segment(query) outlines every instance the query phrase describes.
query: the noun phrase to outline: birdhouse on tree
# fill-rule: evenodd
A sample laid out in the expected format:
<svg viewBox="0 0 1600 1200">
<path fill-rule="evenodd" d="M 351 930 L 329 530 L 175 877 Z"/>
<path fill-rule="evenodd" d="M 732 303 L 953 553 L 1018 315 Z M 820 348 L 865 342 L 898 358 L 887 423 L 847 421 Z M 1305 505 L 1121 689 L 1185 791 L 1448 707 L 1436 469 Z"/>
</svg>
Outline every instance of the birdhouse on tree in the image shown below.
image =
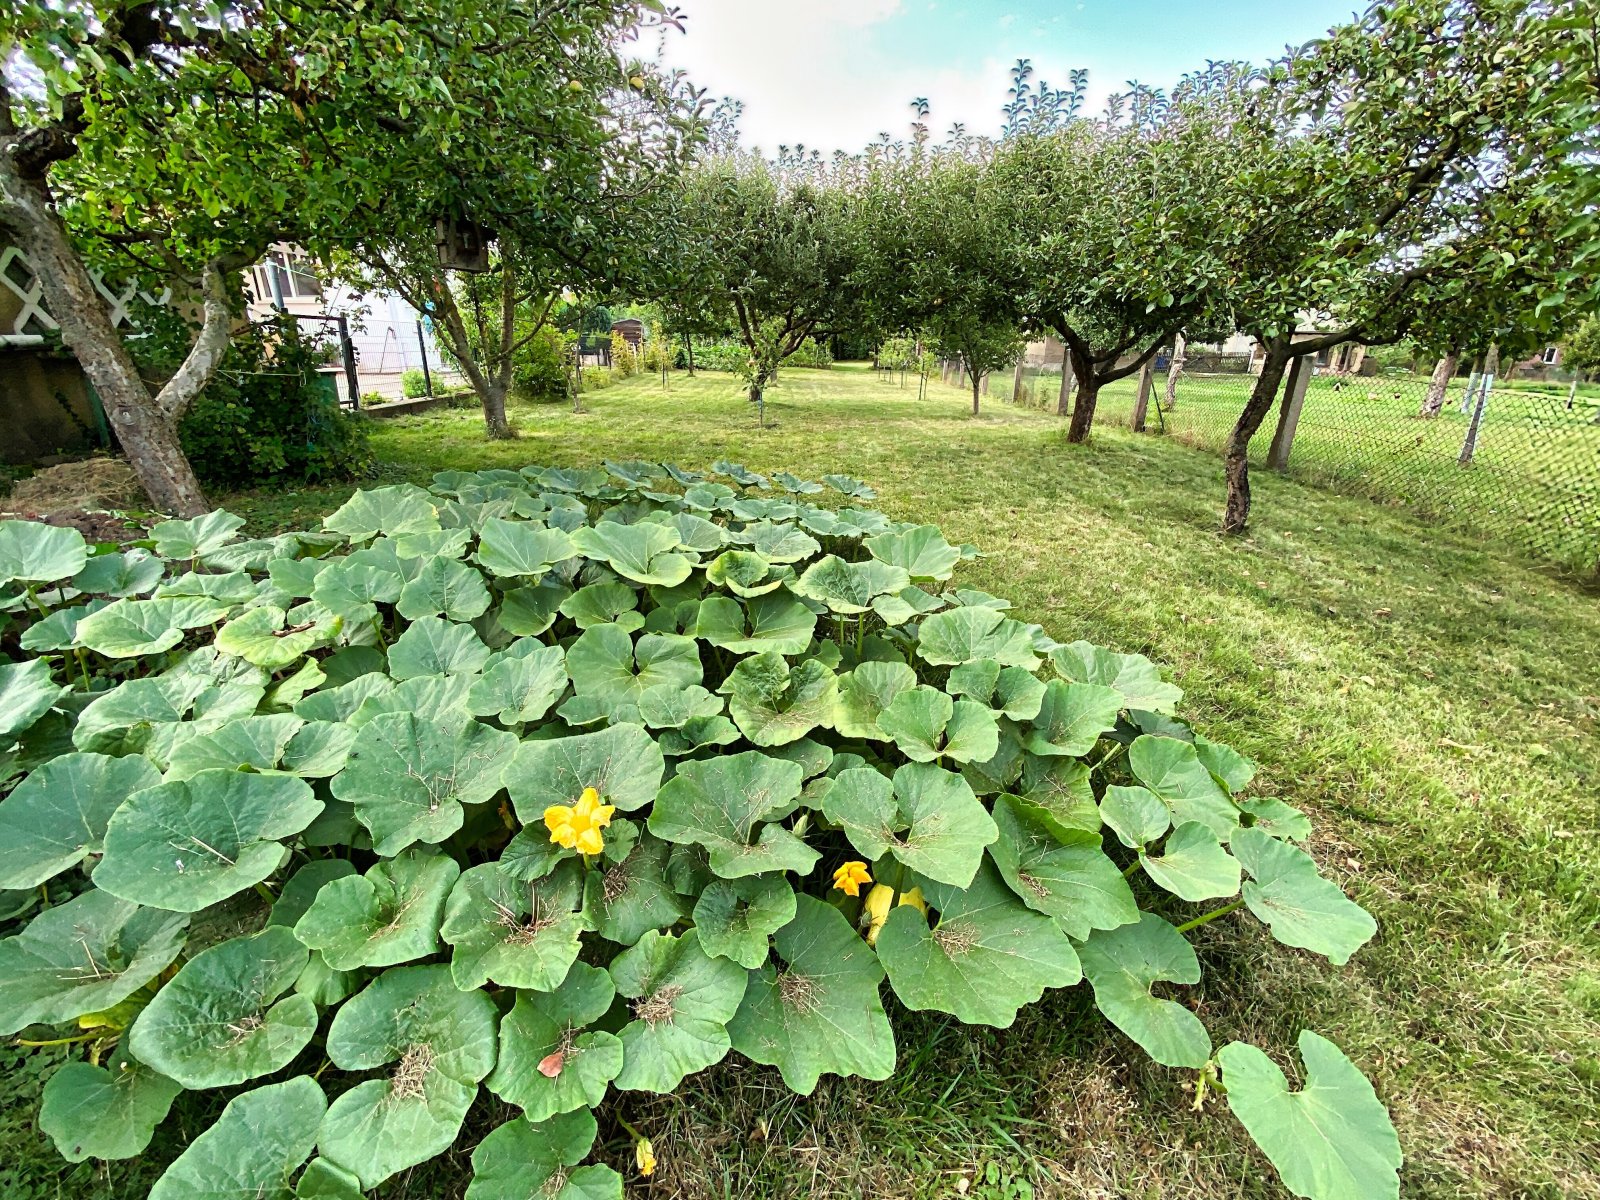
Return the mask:
<svg viewBox="0 0 1600 1200">
<path fill-rule="evenodd" d="M 444 268 L 476 273 L 486 272 L 489 268 L 489 246 L 496 236 L 493 231 L 469 219 L 456 217 L 445 217 L 436 221 L 436 243 L 440 265 Z"/>
</svg>

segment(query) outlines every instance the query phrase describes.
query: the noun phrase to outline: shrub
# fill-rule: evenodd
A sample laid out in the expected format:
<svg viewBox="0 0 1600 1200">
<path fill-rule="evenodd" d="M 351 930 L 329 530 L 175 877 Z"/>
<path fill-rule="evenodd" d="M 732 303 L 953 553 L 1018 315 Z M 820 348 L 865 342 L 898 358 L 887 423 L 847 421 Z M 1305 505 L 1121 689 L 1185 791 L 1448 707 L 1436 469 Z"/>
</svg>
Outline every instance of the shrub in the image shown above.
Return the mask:
<svg viewBox="0 0 1600 1200">
<path fill-rule="evenodd" d="M 625 379 L 637 372 L 639 365 L 639 356 L 625 336 L 619 331 L 613 331 L 611 338 L 611 370 L 617 379 Z"/>
<path fill-rule="evenodd" d="M 583 369 L 581 377 L 581 391 L 585 393 L 600 390 L 610 386 L 614 380 L 610 369 L 597 366 L 590 366 Z"/>
<path fill-rule="evenodd" d="M 429 395 L 427 378 L 422 370 L 417 368 L 409 368 L 402 372 L 402 395 L 406 398 L 419 398 Z"/>
<path fill-rule="evenodd" d="M 201 481 L 213 486 L 240 487 L 276 481 L 317 482 L 351 478 L 364 472 L 371 461 L 363 419 L 344 412 L 316 369 L 327 357 L 327 340 L 303 335 L 293 320 L 282 318 L 251 326 L 235 336 L 215 375 L 178 424 L 181 444 Z M 194 333 L 181 316 L 169 308 L 148 305 L 139 316 L 141 336 L 130 340 L 142 373 L 164 379 L 180 364 Z"/>
<path fill-rule="evenodd" d="M 831 367 L 834 360 L 831 352 L 826 344 L 809 337 L 804 339 L 796 351 L 783 361 L 783 366 L 824 369 Z"/>
<path fill-rule="evenodd" d="M 533 401 L 548 401 L 568 398 L 573 371 L 572 347 L 577 335 L 546 326 L 540 329 L 517 354 L 513 366 L 513 388 L 522 399 Z"/>
<path fill-rule="evenodd" d="M 592 1110 L 611 1089 L 668 1092 L 733 1051 L 770 1067 L 801 1095 L 828 1073 L 886 1079 L 897 1062 L 883 981 L 906 1007 L 1002 1029 L 1047 989 L 1088 983 L 1104 1016 L 1164 1065 L 1199 1071 L 1199 1098 L 1214 1086 L 1299 1195 L 1396 1197 L 1399 1144 L 1372 1087 L 1328 1040 L 1302 1033 L 1305 1092 L 1295 1094 L 1263 1052 L 1237 1041 L 1216 1051 L 1197 1014 L 1166 994 L 1201 977 L 1186 931 L 1242 908 L 1280 940 L 1343 964 L 1375 929 L 1300 847 L 1310 822 L 1282 800 L 1249 792 L 1253 765 L 1174 715 L 1182 694 L 1145 658 L 1053 638 L 951 578 L 973 549 L 859 506 L 874 493 L 849 477 L 768 479 L 728 462 L 703 475 L 628 461 L 594 469 L 443 471 L 427 491 L 409 483 L 358 492 L 313 532 L 239 542 L 240 519 L 223 512 L 153 527 L 153 548 L 92 557 L 76 530 L 0 523 L 0 572 L 29 660 L 0 667 L 0 752 L 31 769 L 0 806 L 0 887 L 30 923 L 0 945 L 0 1032 L 69 1039 L 77 1057 L 46 1084 L 39 1124 L 70 1158 L 137 1156 L 181 1090 L 234 1089 L 216 1125 L 197 1136 L 150 1195 L 278 1193 L 311 1154 L 297 1194 L 354 1195 L 453 1147 L 468 1117 L 522 1110 L 470 1152 L 482 1189 L 531 1196 L 558 1175 L 586 1195 L 621 1197 L 617 1173 L 581 1162 L 597 1132 Z M 843 498 L 837 510 L 810 503 L 827 485 Z"/>
</svg>

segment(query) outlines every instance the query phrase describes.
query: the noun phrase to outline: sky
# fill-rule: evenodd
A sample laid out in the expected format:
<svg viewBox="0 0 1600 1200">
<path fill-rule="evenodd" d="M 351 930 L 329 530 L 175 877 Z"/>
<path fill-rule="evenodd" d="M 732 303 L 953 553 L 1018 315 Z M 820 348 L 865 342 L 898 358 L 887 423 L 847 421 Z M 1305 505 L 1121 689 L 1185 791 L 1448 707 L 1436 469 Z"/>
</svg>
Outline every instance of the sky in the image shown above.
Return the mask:
<svg viewBox="0 0 1600 1200">
<path fill-rule="evenodd" d="M 1353 16 L 1358 0 L 674 0 L 686 17 L 687 34 L 667 38 L 667 62 L 686 68 L 695 84 L 746 103 L 741 128 L 745 144 L 772 154 L 780 144 L 856 151 L 884 130 L 899 138 L 908 130 L 910 99 L 923 95 L 932 103 L 931 126 L 937 136 L 958 120 L 974 133 L 997 133 L 1012 63 L 1025 56 L 1036 65 L 1035 79 L 1065 87 L 1070 69 L 1089 69 L 1089 104 L 1094 109 L 1131 79 L 1166 88 L 1210 59 L 1266 59 Z"/>
</svg>

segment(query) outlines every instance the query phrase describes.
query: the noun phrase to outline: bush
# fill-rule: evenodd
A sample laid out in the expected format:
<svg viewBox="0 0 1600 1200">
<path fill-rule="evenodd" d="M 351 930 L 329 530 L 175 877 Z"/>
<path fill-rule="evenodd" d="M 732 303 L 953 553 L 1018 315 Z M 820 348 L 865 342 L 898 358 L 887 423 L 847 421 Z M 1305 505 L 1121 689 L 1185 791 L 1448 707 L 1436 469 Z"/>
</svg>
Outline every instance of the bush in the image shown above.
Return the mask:
<svg viewBox="0 0 1600 1200">
<path fill-rule="evenodd" d="M 0 807 L 0 891 L 25 929 L 0 945 L 0 1033 L 69 1040 L 75 1058 L 46 1083 L 39 1124 L 70 1157 L 130 1158 L 144 1150 L 180 1090 L 230 1089 L 231 1101 L 151 1195 L 277 1193 L 314 1151 L 297 1194 L 354 1195 L 453 1148 L 464 1127 L 519 1109 L 470 1152 L 483 1189 L 534 1196 L 558 1173 L 585 1195 L 622 1195 L 610 1166 L 582 1166 L 609 1090 L 667 1093 L 734 1050 L 808 1096 L 825 1074 L 888 1078 L 897 1059 L 882 983 L 907 1007 L 1003 1029 L 1048 989 L 1088 982 L 1105 1017 L 1163 1064 L 1197 1071 L 1200 1098 L 1213 1083 L 1299 1195 L 1396 1197 L 1399 1143 L 1369 1084 L 1329 1041 L 1302 1033 L 1307 1102 L 1261 1051 L 1236 1041 L 1217 1052 L 1194 1010 L 1165 996 L 1201 978 L 1186 930 L 1245 908 L 1283 942 L 1344 963 L 1376 927 L 1300 850 L 1310 822 L 1284 801 L 1249 792 L 1253 765 L 1173 714 L 1182 694 L 1145 658 L 1052 638 L 951 577 L 972 549 L 858 506 L 874 496 L 859 480 L 826 476 L 845 508 L 813 506 L 824 485 L 779 474 L 786 496 L 738 464 L 717 463 L 716 477 L 629 461 L 597 469 L 443 471 L 428 490 L 406 483 L 357 493 L 312 533 L 238 542 L 240 520 L 222 512 L 153 527 L 153 548 L 90 558 L 76 530 L 0 523 L 0 585 L 78 605 L 40 618 L 12 604 L 28 660 L 0 668 L 0 753 L 32 769 Z"/>
<path fill-rule="evenodd" d="M 614 380 L 610 369 L 597 366 L 590 366 L 583 369 L 581 377 L 581 392 L 586 393 L 603 389 L 610 386 Z"/>
<path fill-rule="evenodd" d="M 639 356 L 625 336 L 620 331 L 613 331 L 611 338 L 611 369 L 616 379 L 625 379 L 636 373 L 639 367 Z"/>
<path fill-rule="evenodd" d="M 327 344 L 324 338 L 304 336 L 292 319 L 280 318 L 252 326 L 235 336 L 215 375 L 178 424 L 181 445 L 200 479 L 208 485 L 234 488 L 270 482 L 318 482 L 352 478 L 366 471 L 370 462 L 364 419 L 344 412 L 316 368 L 326 359 Z M 163 380 L 179 366 L 194 332 L 175 310 L 148 305 L 139 316 L 141 335 L 129 340 L 142 373 Z"/>
<path fill-rule="evenodd" d="M 513 366 L 513 388 L 520 398 L 530 401 L 549 401 L 567 399 L 573 371 L 572 347 L 576 339 L 576 335 L 547 326 L 540 329 L 517 354 Z"/>
<path fill-rule="evenodd" d="M 402 395 L 406 398 L 419 398 L 427 396 L 429 392 L 427 378 L 421 369 L 409 368 L 402 372 Z"/>
<path fill-rule="evenodd" d="M 741 342 L 727 338 L 695 345 L 695 361 L 697 368 L 737 373 L 742 370 L 750 358 L 750 350 Z"/>
<path fill-rule="evenodd" d="M 824 369 L 831 367 L 834 359 L 827 345 L 812 338 L 806 338 L 791 356 L 783 360 L 783 366 Z"/>
</svg>

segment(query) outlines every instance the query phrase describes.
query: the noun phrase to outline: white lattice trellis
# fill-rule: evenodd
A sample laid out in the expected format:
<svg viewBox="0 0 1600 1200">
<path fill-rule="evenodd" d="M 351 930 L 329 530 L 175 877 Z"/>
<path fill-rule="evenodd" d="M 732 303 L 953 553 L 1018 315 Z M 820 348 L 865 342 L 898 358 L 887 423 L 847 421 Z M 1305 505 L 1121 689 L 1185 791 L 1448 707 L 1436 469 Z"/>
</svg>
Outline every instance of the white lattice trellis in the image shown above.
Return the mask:
<svg viewBox="0 0 1600 1200">
<path fill-rule="evenodd" d="M 7 332 L 16 335 L 27 335 L 58 328 L 58 323 L 45 307 L 42 282 L 26 256 L 17 247 L 11 246 L 0 252 L 0 284 L 21 301 L 21 307 Z M 130 284 L 115 292 L 109 288 L 100 272 L 91 271 L 90 275 L 98 292 L 105 298 L 113 325 L 118 327 L 129 320 L 129 307 L 136 295 L 151 304 L 166 304 L 170 297 L 170 290 L 155 296 Z"/>
</svg>

